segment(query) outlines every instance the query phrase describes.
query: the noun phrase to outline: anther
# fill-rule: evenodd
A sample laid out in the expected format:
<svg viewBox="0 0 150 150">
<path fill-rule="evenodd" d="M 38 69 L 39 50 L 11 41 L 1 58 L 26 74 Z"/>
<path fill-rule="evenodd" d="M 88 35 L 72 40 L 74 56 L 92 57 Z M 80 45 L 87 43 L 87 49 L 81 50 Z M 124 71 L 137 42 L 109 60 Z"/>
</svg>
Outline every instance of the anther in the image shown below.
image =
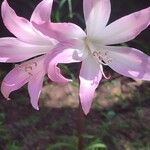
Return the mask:
<svg viewBox="0 0 150 150">
<path fill-rule="evenodd" d="M 93 56 L 97 58 L 99 63 L 104 65 L 108 65 L 110 62 L 111 64 L 112 58 L 109 58 L 108 55 L 108 51 L 102 52 L 104 51 L 95 51 L 91 54 L 93 54 Z"/>
<path fill-rule="evenodd" d="M 15 66 L 22 70 L 29 74 L 30 76 L 34 75 L 32 74 L 33 68 L 34 70 L 37 66 L 38 65 L 37 62 L 32 62 L 29 64 L 23 64 Z"/>
</svg>

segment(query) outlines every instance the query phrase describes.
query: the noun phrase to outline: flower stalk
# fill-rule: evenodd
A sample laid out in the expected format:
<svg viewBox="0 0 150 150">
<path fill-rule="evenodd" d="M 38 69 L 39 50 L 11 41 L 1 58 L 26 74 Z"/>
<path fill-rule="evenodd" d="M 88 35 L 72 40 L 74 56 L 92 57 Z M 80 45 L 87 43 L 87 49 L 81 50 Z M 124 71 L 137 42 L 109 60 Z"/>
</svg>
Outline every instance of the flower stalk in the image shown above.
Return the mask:
<svg viewBox="0 0 150 150">
<path fill-rule="evenodd" d="M 84 137 L 83 137 L 85 129 L 85 117 L 82 107 L 81 102 L 79 102 L 78 113 L 78 119 L 77 123 L 78 129 L 78 150 L 84 150 Z"/>
</svg>

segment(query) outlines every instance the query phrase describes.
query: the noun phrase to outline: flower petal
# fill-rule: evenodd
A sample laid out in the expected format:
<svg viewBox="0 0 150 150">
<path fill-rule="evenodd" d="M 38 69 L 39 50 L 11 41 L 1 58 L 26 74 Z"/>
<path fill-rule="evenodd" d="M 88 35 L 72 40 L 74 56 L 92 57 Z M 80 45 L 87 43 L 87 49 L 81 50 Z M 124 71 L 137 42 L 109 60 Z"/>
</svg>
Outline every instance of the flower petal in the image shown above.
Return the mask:
<svg viewBox="0 0 150 150">
<path fill-rule="evenodd" d="M 42 88 L 44 77 L 45 74 L 41 72 L 38 74 L 33 76 L 30 80 L 28 84 L 28 90 L 30 97 L 32 106 L 37 110 L 39 110 L 39 108 L 38 104 L 39 98 Z"/>
<path fill-rule="evenodd" d="M 138 50 L 133 48 L 123 47 L 108 46 L 104 48 L 107 50 L 109 50 L 108 55 L 110 56 L 108 56 L 111 60 L 111 62 L 109 64 L 110 67 L 117 72 L 123 75 L 128 77 L 140 79 L 145 80 L 150 80 L 150 57 L 142 52 Z"/>
<path fill-rule="evenodd" d="M 89 59 L 87 59 L 82 62 L 82 66 L 81 67 L 79 79 L 80 79 L 80 91 L 79 96 L 80 94 L 80 99 L 83 110 L 85 114 L 88 114 L 91 107 L 92 102 L 94 95 L 94 93 L 99 84 L 100 81 L 102 77 L 102 74 L 100 70 L 99 64 L 97 63 L 96 62 L 93 58 L 89 57 L 87 58 Z"/>
<path fill-rule="evenodd" d="M 39 45 L 47 44 L 52 44 L 48 37 L 46 37 L 41 33 L 36 30 L 29 21 L 24 18 L 17 16 L 14 10 L 8 5 L 7 0 L 4 0 L 1 7 L 1 12 L 3 21 L 8 30 L 14 34 L 17 37 L 21 40 L 26 42 Z"/>
<path fill-rule="evenodd" d="M 8 73 L 2 82 L 1 89 L 1 91 L 3 95 L 6 99 L 9 99 L 9 96 L 11 92 L 17 90 L 22 87 L 22 86 L 28 82 L 28 78 L 29 78 L 28 74 L 24 71 L 22 71 L 18 66 L 16 67 Z"/>
<path fill-rule="evenodd" d="M 53 0 L 43 0 L 43 1 L 39 3 L 33 12 L 33 13 L 30 20 L 32 22 L 34 22 L 38 24 L 40 23 L 40 24 L 44 22 L 49 22 L 50 20 L 51 11 L 52 7 Z"/>
<path fill-rule="evenodd" d="M 46 23 L 39 25 L 33 22 L 33 26 L 44 34 L 50 37 L 58 40 L 59 41 L 63 41 L 71 39 L 84 39 L 86 35 L 84 31 L 78 26 L 72 23 Z"/>
<path fill-rule="evenodd" d="M 126 16 L 119 19 L 107 26 L 104 31 L 100 38 L 100 36 L 99 35 L 99 40 L 104 44 L 110 45 L 111 44 L 117 44 L 129 41 L 133 39 L 145 29 L 149 26 L 150 22 L 150 7 L 147 8 L 142 10 Z"/>
<path fill-rule="evenodd" d="M 84 58 L 86 54 L 83 54 L 83 52 L 79 50 L 82 49 L 83 51 L 82 46 L 84 46 L 79 44 L 81 43 L 76 43 L 76 41 L 69 41 L 71 42 L 61 44 L 61 43 L 56 46 L 47 56 L 45 61 L 46 67 L 47 69 L 48 67 L 48 75 L 51 80 L 57 82 L 61 83 L 65 83 L 69 81 L 70 81 L 61 75 L 60 70 L 57 66 L 59 62 L 60 63 L 68 63 L 79 62 Z"/>
<path fill-rule="evenodd" d="M 47 53 L 47 52 L 50 48 L 50 46 L 30 45 L 32 44 L 25 43 L 15 38 L 7 37 L 9 38 L 0 38 L 0 62 L 18 62 L 23 61 L 27 59 L 32 58 L 32 57 Z"/>
<path fill-rule="evenodd" d="M 85 21 L 86 19 L 86 24 L 87 32 L 88 36 L 94 38 L 96 35 L 96 37 L 101 35 L 102 30 L 104 29 L 108 21 L 110 16 L 111 8 L 110 0 L 83 0 L 84 13 Z"/>
<path fill-rule="evenodd" d="M 40 74 L 39 73 L 43 68 L 44 70 L 43 65 L 43 58 L 45 57 L 41 56 L 39 57 L 38 57 L 34 59 L 28 61 L 19 65 L 15 65 L 17 66 L 7 74 L 2 83 L 1 87 L 1 91 L 4 96 L 4 97 L 8 99 L 11 92 L 19 89 L 20 88 L 29 81 L 32 76 L 32 75 L 36 74 Z"/>
</svg>

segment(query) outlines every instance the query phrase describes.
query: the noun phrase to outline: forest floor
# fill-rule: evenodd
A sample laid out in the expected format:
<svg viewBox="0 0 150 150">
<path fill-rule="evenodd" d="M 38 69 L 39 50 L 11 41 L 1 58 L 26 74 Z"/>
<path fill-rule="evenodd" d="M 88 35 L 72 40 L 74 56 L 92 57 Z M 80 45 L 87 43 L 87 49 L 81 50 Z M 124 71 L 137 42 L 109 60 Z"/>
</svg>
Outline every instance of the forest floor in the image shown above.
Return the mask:
<svg viewBox="0 0 150 150">
<path fill-rule="evenodd" d="M 61 85 L 50 83 L 46 78 L 40 99 L 40 110 L 38 111 L 32 109 L 26 87 L 11 94 L 11 101 L 6 101 L 1 95 L 0 110 L 0 149 L 5 150 L 71 150 L 77 150 L 77 146 L 78 136 L 77 132 L 78 116 L 78 81 L 74 81 L 73 84 Z M 101 150 L 150 150 L 150 83 L 137 80 L 137 81 L 114 74 L 111 81 L 107 81 L 103 79 L 95 94 L 95 96 L 91 111 L 85 118 L 84 131 L 84 136 L 85 150 L 96 150 L 96 146 Z"/>
</svg>

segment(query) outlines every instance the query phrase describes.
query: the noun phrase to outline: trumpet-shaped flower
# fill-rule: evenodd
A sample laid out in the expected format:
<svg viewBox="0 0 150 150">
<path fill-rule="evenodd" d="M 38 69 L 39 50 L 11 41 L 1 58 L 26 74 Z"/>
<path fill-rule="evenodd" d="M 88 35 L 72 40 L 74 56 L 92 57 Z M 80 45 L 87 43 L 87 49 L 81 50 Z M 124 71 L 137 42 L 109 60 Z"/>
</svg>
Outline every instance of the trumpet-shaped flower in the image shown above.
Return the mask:
<svg viewBox="0 0 150 150">
<path fill-rule="evenodd" d="M 69 38 L 69 34 L 75 32 L 74 29 L 77 27 L 71 27 L 75 25 L 69 23 L 59 24 L 52 23 L 50 19 L 51 11 L 53 0 L 44 0 L 40 3 L 38 5 L 33 12 L 30 21 L 29 21 L 24 18 L 17 16 L 13 9 L 8 5 L 7 0 L 4 0 L 1 7 L 1 11 L 2 17 L 4 24 L 9 31 L 17 37 L 8 37 L 0 38 L 0 62 L 9 63 L 13 63 L 25 61 L 23 63 L 16 65 L 14 69 L 8 73 L 2 82 L 1 91 L 5 98 L 9 99 L 9 96 L 11 92 L 20 88 L 25 84 L 28 83 L 28 89 L 31 100 L 32 106 L 36 109 L 38 109 L 38 101 L 41 90 L 44 77 L 47 72 L 46 72 L 44 64 L 45 57 L 48 52 L 52 50 L 55 45 L 59 43 L 55 35 L 55 39 L 47 36 L 43 33 L 33 26 L 33 24 L 39 25 L 45 23 L 53 24 L 53 28 L 58 25 L 63 31 L 63 27 L 69 29 L 65 31 Z M 62 82 L 61 80 L 58 81 Z"/>
<path fill-rule="evenodd" d="M 150 7 L 147 8 L 126 16 L 119 19 L 112 23 L 108 25 L 107 24 L 110 16 L 111 8 L 110 0 L 83 0 L 83 4 L 84 14 L 86 25 L 86 29 L 84 34 L 82 33 L 80 37 L 77 33 L 82 32 L 81 29 L 77 31 L 75 42 L 70 47 L 74 48 L 78 47 L 79 51 L 72 51 L 72 58 L 69 58 L 68 54 L 69 50 L 68 51 L 69 44 L 62 48 L 61 44 L 54 48 L 55 52 L 51 55 L 51 51 L 46 60 L 47 64 L 50 61 L 48 69 L 49 69 L 49 76 L 54 82 L 57 74 L 57 79 L 67 81 L 67 79 L 62 76 L 57 66 L 58 63 L 70 63 L 77 60 L 82 61 L 82 64 L 79 76 L 80 82 L 80 89 L 79 94 L 81 103 L 85 114 L 89 112 L 91 106 L 95 91 L 98 86 L 102 76 L 106 77 L 103 71 L 103 65 L 108 66 L 117 72 L 123 75 L 128 77 L 135 78 L 143 80 L 150 80 L 150 57 L 142 52 L 134 48 L 122 46 L 112 46 L 110 45 L 122 43 L 129 41 L 133 39 L 141 32 L 149 26 L 150 22 Z M 56 36 L 56 31 L 52 32 L 47 32 L 44 27 L 51 28 L 51 25 L 45 25 L 39 26 L 39 30 L 50 36 Z M 63 39 L 65 36 L 62 31 L 58 33 L 62 35 Z M 73 35 L 74 33 L 70 33 Z M 78 53 L 80 50 L 80 54 Z"/>
</svg>

